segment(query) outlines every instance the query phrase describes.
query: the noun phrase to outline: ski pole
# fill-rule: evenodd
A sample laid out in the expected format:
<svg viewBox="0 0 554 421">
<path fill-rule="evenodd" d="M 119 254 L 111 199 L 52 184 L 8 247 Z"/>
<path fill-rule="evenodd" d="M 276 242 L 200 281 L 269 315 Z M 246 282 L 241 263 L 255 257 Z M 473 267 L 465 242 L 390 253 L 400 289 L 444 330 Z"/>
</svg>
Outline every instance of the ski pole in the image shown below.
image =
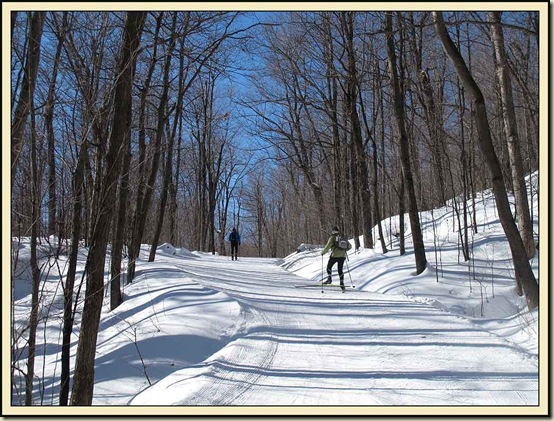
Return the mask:
<svg viewBox="0 0 554 421">
<path fill-rule="evenodd" d="M 349 276 L 351 283 L 352 288 L 356 288 L 355 287 L 353 284 L 348 263 L 348 255 L 346 251 L 346 262 Z"/>
<path fill-rule="evenodd" d="M 323 276 L 324 260 L 324 256 L 322 253 L 321 257 L 322 261 L 321 279 L 320 284 L 321 282 L 321 293 L 324 293 L 323 286 Z"/>
</svg>

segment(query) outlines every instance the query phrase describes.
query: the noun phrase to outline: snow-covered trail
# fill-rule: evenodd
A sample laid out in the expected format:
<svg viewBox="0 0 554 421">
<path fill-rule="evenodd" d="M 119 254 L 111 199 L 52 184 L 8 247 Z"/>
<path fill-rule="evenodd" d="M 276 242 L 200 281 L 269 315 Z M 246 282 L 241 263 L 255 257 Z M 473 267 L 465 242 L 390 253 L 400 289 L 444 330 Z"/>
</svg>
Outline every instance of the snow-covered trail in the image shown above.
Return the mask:
<svg viewBox="0 0 554 421">
<path fill-rule="evenodd" d="M 280 268 L 275 259 L 243 259 L 235 263 L 222 257 L 205 257 L 201 259 L 166 259 L 200 285 L 226 293 L 241 305 L 241 319 L 236 333 L 228 344 L 205 361 L 174 373 L 137 395 L 130 403 L 137 405 L 396 405 L 538 405 L 538 378 L 536 362 L 501 339 L 481 330 L 469 321 L 420 302 L 410 300 L 405 297 L 349 289 L 343 294 L 339 288 L 327 288 L 324 295 L 319 288 L 294 288 L 293 284 L 308 284 L 312 282 Z"/>
</svg>

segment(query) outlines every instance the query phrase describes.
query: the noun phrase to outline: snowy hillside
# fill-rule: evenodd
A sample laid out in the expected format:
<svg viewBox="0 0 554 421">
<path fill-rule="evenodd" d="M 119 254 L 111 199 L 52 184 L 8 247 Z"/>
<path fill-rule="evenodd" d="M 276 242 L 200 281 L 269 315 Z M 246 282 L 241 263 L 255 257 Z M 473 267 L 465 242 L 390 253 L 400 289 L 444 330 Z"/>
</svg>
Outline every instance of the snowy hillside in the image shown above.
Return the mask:
<svg viewBox="0 0 554 421">
<path fill-rule="evenodd" d="M 458 250 L 458 236 L 453 208 L 442 208 L 420 213 L 420 217 L 429 265 L 426 271 L 419 276 L 413 276 L 415 269 L 413 249 L 408 246 L 406 256 L 399 256 L 397 239 L 392 236 L 392 250 L 390 240 L 386 235 L 389 252 L 383 255 L 380 241 L 375 240 L 375 249 L 365 249 L 359 253 L 351 254 L 348 262 L 356 288 L 378 292 L 404 295 L 430 304 L 452 313 L 470 318 L 476 323 L 535 354 L 538 352 L 538 309 L 530 313 L 526 310 L 526 300 L 516 294 L 513 267 L 510 250 L 496 212 L 494 197 L 490 190 L 477 195 L 475 219 L 478 223 L 478 233 L 470 237 L 471 261 L 466 263 Z M 294 273 L 312 279 L 322 279 L 322 259 L 318 251 L 291 254 L 284 259 L 283 266 Z M 533 197 L 534 232 L 538 234 L 538 173 L 527 178 L 529 198 Z M 384 230 L 391 226 L 396 233 L 400 219 L 396 216 L 383 222 Z M 531 265 L 538 280 L 539 256 L 538 249 Z M 411 242 L 409 220 L 407 214 L 405 218 L 407 242 Z M 373 234 L 375 239 L 379 238 L 376 227 Z M 438 239 L 435 255 L 435 234 Z M 346 276 L 346 283 L 350 283 L 350 278 Z M 363 246 L 363 236 L 359 239 Z"/>
<path fill-rule="evenodd" d="M 153 405 L 152 414 L 160 414 L 157 405 L 177 405 L 186 413 L 187 406 L 314 406 L 355 406 L 366 415 L 371 407 L 417 406 L 413 414 L 429 412 L 431 406 L 515 406 L 527 414 L 539 405 L 539 310 L 527 312 L 524 299 L 514 294 L 514 278 L 509 249 L 495 212 L 493 196 L 488 191 L 478 197 L 476 218 L 480 229 L 472 239 L 473 258 L 468 265 L 459 257 L 451 207 L 421 214 L 429 269 L 415 277 L 414 257 L 408 230 L 406 255 L 399 256 L 397 243 L 392 242 L 384 255 L 377 240 L 375 249 L 351 253 L 346 268 L 346 292 L 330 287 L 313 287 L 329 257 L 308 247 L 281 259 L 244 258 L 233 262 L 227 257 L 187 251 L 168 244 L 161 245 L 155 262 L 147 263 L 148 246 L 144 244 L 134 283 L 125 286 L 123 304 L 111 313 L 106 295 L 98 341 L 93 405 L 142 405 L 142 415 Z M 64 256 L 59 267 L 52 266 L 43 288 L 41 320 L 39 328 L 35 405 L 57 405 L 59 388 L 62 299 L 59 272 L 64 273 Z M 13 308 L 16 333 L 21 333 L 13 363 L 25 371 L 25 326 L 28 321 L 30 294 L 28 242 L 19 243 Z M 16 387 L 12 391 L 12 405 L 22 405 L 25 381 L 15 371 Z M 538 234 L 537 174 L 530 179 L 533 189 L 533 214 Z M 76 315 L 73 352 L 74 356 L 80 324 L 80 312 Z M 398 227 L 398 217 L 383 222 L 394 230 Z M 538 252 L 532 263 L 538 275 Z M 84 249 L 80 255 L 81 272 L 86 254 Z M 341 414 L 327 407 L 325 414 Z M 334 271 L 333 284 L 339 282 Z"/>
</svg>

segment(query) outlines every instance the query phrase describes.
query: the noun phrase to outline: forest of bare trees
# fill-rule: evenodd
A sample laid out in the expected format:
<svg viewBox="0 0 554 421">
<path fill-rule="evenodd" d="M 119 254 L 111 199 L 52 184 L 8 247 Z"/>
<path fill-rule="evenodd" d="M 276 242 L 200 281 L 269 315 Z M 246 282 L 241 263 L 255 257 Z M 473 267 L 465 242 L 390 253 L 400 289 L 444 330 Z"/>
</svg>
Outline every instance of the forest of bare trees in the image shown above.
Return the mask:
<svg viewBox="0 0 554 421">
<path fill-rule="evenodd" d="M 499 218 L 509 242 L 518 292 L 526 298 L 529 310 L 538 306 L 538 285 L 530 265 L 539 236 L 534 231 L 524 177 L 539 169 L 539 12 L 313 12 L 138 11 L 134 12 L 36 12 L 11 12 L 11 198 L 12 288 L 17 265 L 18 240 L 30 237 L 33 304 L 25 332 L 12 330 L 12 354 L 21 335 L 27 338 L 27 366 L 13 366 L 11 375 L 27 379 L 19 404 L 33 405 L 35 337 L 42 311 L 41 282 L 58 261 L 67 262 L 60 281 L 64 294 L 61 334 L 63 338 L 59 405 L 90 405 L 92 400 L 96 338 L 103 297 L 108 292 L 112 310 L 123 301 L 122 288 L 135 278 L 141 245 L 148 244 L 152 262 L 161 243 L 222 255 L 229 253 L 226 237 L 235 226 L 243 237 L 242 256 L 284 257 L 302 243 L 321 244 L 334 224 L 366 249 L 379 243 L 386 254 L 391 235 L 400 238 L 400 253 L 404 253 L 407 239 L 414 249 L 414 267 L 419 274 L 428 266 L 419 220 L 420 212 L 447 205 L 451 208 L 463 260 L 470 260 L 470 233 L 480 230 L 472 216 L 477 191 L 493 189 Z M 75 365 L 70 367 L 70 348 L 75 311 L 83 314 Z M 88 252 L 85 272 L 77 276 L 77 255 L 85 247 Z M 401 214 L 399 226 L 384 226 L 383 220 Z"/>
</svg>

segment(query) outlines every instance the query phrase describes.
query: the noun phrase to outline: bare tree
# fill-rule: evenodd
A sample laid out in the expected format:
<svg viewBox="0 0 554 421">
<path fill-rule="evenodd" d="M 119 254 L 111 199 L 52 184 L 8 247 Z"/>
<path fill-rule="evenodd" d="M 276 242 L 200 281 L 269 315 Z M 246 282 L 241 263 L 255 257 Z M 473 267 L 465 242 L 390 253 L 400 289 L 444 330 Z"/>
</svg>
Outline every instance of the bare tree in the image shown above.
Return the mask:
<svg viewBox="0 0 554 421">
<path fill-rule="evenodd" d="M 80 141 L 76 141 L 76 148 L 75 155 L 76 162 L 71 180 L 71 201 L 72 205 L 70 245 L 65 285 L 63 290 L 64 298 L 64 309 L 62 333 L 60 386 L 59 404 L 64 406 L 68 404 L 71 371 L 70 362 L 71 339 L 77 302 L 74 302 L 76 274 L 78 254 L 82 237 L 86 237 L 87 232 L 85 220 L 88 213 L 87 204 L 87 176 L 89 177 L 88 185 L 92 186 L 95 182 L 91 179 L 90 160 L 90 154 L 91 144 L 101 145 L 105 132 L 101 125 L 105 114 L 95 105 L 101 101 L 98 84 L 98 70 L 101 65 L 102 53 L 104 46 L 102 41 L 106 28 L 106 21 L 102 22 L 98 39 L 91 37 L 93 46 L 97 42 L 100 47 L 96 52 L 98 59 L 85 66 L 88 59 L 84 58 L 75 38 L 73 24 L 75 16 L 69 13 L 62 18 L 61 24 L 56 14 L 51 15 L 58 28 L 65 28 L 66 42 L 63 44 L 69 66 L 75 76 L 78 91 L 82 99 L 77 107 L 82 109 L 81 129 L 82 133 Z"/>
<path fill-rule="evenodd" d="M 138 142 L 139 152 L 137 168 L 138 176 L 138 187 L 136 195 L 136 201 L 134 217 L 130 223 L 132 229 L 128 249 L 128 260 L 127 283 L 131 283 L 135 277 L 136 260 L 140 253 L 140 243 L 142 235 L 142 229 L 139 236 L 139 229 L 141 222 L 145 217 L 144 204 L 144 199 L 148 188 L 146 174 L 148 166 L 146 161 L 146 133 L 148 97 L 151 84 L 158 57 L 159 35 L 163 20 L 164 12 L 160 12 L 156 19 L 156 26 L 154 32 L 152 57 L 144 83 L 141 89 L 140 99 L 138 129 Z"/>
<path fill-rule="evenodd" d="M 121 156 L 121 149 L 131 125 L 132 87 L 137 52 L 147 12 L 128 12 L 126 20 L 116 78 L 113 123 L 109 146 L 105 160 L 106 164 L 102 182 L 102 193 L 86 265 L 87 281 L 87 286 L 81 326 L 81 334 L 78 343 L 71 400 L 71 405 L 92 405 L 94 382 L 94 367 L 97 337 L 103 296 L 103 278 L 109 227 L 113 213 L 113 199 L 120 168 Z"/>
<path fill-rule="evenodd" d="M 149 262 L 154 261 L 164 220 L 165 213 L 168 195 L 169 185 L 171 178 L 173 162 L 173 154 L 175 138 L 176 134 L 177 122 L 181 117 L 182 104 L 184 92 L 184 68 L 183 64 L 184 58 L 184 36 L 181 42 L 179 74 L 179 83 L 178 94 L 175 105 L 176 111 L 172 130 L 167 130 L 167 158 L 164 170 L 163 183 L 156 228 L 152 242 L 149 257 Z M 171 37 L 171 41 L 168 48 L 167 57 L 172 56 L 175 45 L 175 37 Z M 169 72 L 170 60 L 166 61 L 167 70 L 164 70 L 164 83 L 169 85 Z M 171 33 L 174 34 L 177 22 L 177 12 L 174 12 L 172 24 Z M 164 86 L 162 99 L 166 97 L 167 93 Z M 162 124 L 170 119 L 167 117 L 163 117 Z M 158 125 L 158 130 L 164 131 L 163 126 Z"/>
<path fill-rule="evenodd" d="M 53 122 L 54 118 L 54 109 L 56 82 L 58 73 L 65 35 L 67 28 L 67 18 L 68 12 L 63 12 L 61 27 L 56 29 L 56 33 L 58 40 L 54 61 L 51 79 L 49 86 L 48 92 L 44 107 L 44 119 L 47 133 L 48 151 L 48 232 L 51 236 L 56 233 L 57 210 L 56 173 L 55 144 L 55 134 Z"/>
<path fill-rule="evenodd" d="M 31 128 L 30 132 L 31 142 L 31 159 L 30 164 L 31 182 L 31 222 L 30 261 L 32 272 L 32 292 L 31 309 L 29 319 L 29 331 L 26 384 L 25 404 L 31 406 L 33 399 L 33 382 L 35 374 L 36 338 L 38 322 L 40 282 L 41 278 L 41 271 L 38 264 L 37 243 L 39 234 L 40 222 L 39 212 L 40 206 L 40 181 L 39 167 L 37 159 L 37 137 L 35 121 L 34 101 L 32 96 L 30 100 Z"/>
<path fill-rule="evenodd" d="M 59 402 L 61 406 L 68 405 L 70 376 L 70 358 L 71 336 L 73 328 L 74 317 L 73 306 L 73 300 L 77 262 L 78 255 L 82 230 L 82 216 L 84 189 L 84 172 L 85 162 L 89 160 L 88 153 L 88 142 L 85 138 L 81 144 L 76 167 L 74 173 L 72 182 L 73 188 L 72 196 L 73 198 L 71 244 L 68 259 L 68 267 L 64 289 L 64 309 L 62 335 L 61 369 L 60 380 L 60 395 Z"/>
<path fill-rule="evenodd" d="M 432 162 L 435 169 L 436 179 L 438 182 L 438 190 L 440 202 L 444 205 L 446 202 L 446 188 L 443 175 L 444 145 L 445 141 L 443 131 L 443 118 L 442 113 L 437 104 L 435 92 L 431 83 L 430 70 L 427 68 L 423 68 L 423 46 L 424 42 L 423 29 L 426 25 L 428 14 L 424 12 L 420 22 L 416 23 L 414 19 L 414 12 L 407 14 L 410 21 L 410 29 L 411 51 L 413 55 L 414 70 L 417 76 L 416 82 L 417 96 L 423 107 L 424 115 L 424 121 L 427 127 L 430 139 L 430 149 L 432 156 Z"/>
<path fill-rule="evenodd" d="M 372 82 L 373 101 L 372 104 L 372 116 L 373 125 L 371 126 L 368 121 L 368 117 L 364 103 L 363 97 L 360 93 L 360 100 L 361 114 L 363 118 L 367 138 L 371 141 L 371 155 L 373 162 L 372 168 L 373 172 L 372 176 L 373 188 L 373 212 L 377 226 L 379 238 L 383 253 L 387 253 L 388 251 L 386 244 L 381 216 L 379 192 L 379 159 L 376 139 L 377 133 L 377 122 L 379 115 L 379 109 L 382 113 L 382 105 L 383 99 L 381 78 L 378 60 L 375 60 L 375 75 Z M 381 108 L 379 108 L 379 99 L 381 102 Z"/>
<path fill-rule="evenodd" d="M 390 80 L 391 93 L 399 138 L 400 148 L 400 157 L 402 165 L 402 171 L 408 198 L 408 208 L 412 233 L 416 265 L 416 270 L 417 274 L 423 273 L 427 265 L 427 260 L 425 254 L 425 248 L 421 229 L 414 185 L 411 168 L 409 147 L 405 124 L 405 105 L 403 95 L 399 83 L 396 64 L 396 56 L 391 12 L 386 12 L 385 17 L 385 21 L 387 41 L 387 50 Z"/>
<path fill-rule="evenodd" d="M 352 144 L 354 147 L 354 158 L 357 183 L 359 186 L 359 192 L 354 192 L 360 196 L 360 202 L 358 208 L 352 210 L 354 217 L 361 213 L 363 226 L 364 246 L 367 248 L 373 248 L 371 198 L 371 194 L 369 184 L 369 174 L 365 149 L 365 145 L 362 138 L 362 134 L 361 125 L 357 109 L 358 97 L 358 89 L 359 83 L 357 74 L 356 63 L 357 59 L 354 49 L 354 20 L 355 12 L 341 12 L 341 25 L 344 33 L 345 41 L 345 51 L 347 58 L 346 69 L 346 79 L 345 100 L 347 111 L 349 115 Z M 359 247 L 358 240 L 358 233 L 355 231 L 355 238 L 356 246 Z"/>
<path fill-rule="evenodd" d="M 221 74 L 219 70 L 215 70 L 217 61 L 215 59 L 210 65 L 210 70 L 198 79 L 197 100 L 193 103 L 194 114 L 192 124 L 196 151 L 198 155 L 197 172 L 196 177 L 197 183 L 198 227 L 201 232 L 197 242 L 200 248 L 215 253 L 216 215 L 216 210 L 222 188 L 221 180 L 227 158 L 225 152 L 228 148 L 229 139 L 226 127 L 230 113 L 227 111 L 218 109 L 217 102 L 217 82 Z"/>
<path fill-rule="evenodd" d="M 124 241 L 124 236 L 127 220 L 127 210 L 129 190 L 129 172 L 131 160 L 131 133 L 130 130 L 126 133 L 126 138 L 123 153 L 121 172 L 119 183 L 119 193 L 117 199 L 117 216 L 114 221 L 115 227 L 115 233 L 113 239 L 111 252 L 110 283 L 110 309 L 113 310 L 119 306 L 123 299 L 121 289 L 121 270 L 122 256 Z"/>
<path fill-rule="evenodd" d="M 501 22 L 501 12 L 487 12 L 488 19 L 491 24 L 491 33 L 497 64 L 497 75 L 499 80 L 505 132 L 512 173 L 513 187 L 519 225 L 519 230 L 529 259 L 535 255 L 535 247 L 533 235 L 533 228 L 530 215 L 529 205 L 519 138 L 512 90 L 511 73 L 505 48 L 504 37 Z"/>
<path fill-rule="evenodd" d="M 170 86 L 169 82 L 171 66 L 172 54 L 176 38 L 171 35 L 168 50 L 165 55 L 163 70 L 162 90 L 159 102 L 157 106 L 157 119 L 156 128 L 154 134 L 154 150 L 149 173 L 146 184 L 146 188 L 141 202 L 137 203 L 137 207 L 129 253 L 128 283 L 133 280 L 135 272 L 136 261 L 140 253 L 140 245 L 142 240 L 147 218 L 147 214 L 150 208 L 159 167 L 162 150 L 162 141 L 164 138 L 164 130 L 166 119 L 170 116 L 167 107 Z M 176 16 L 177 12 L 174 12 L 173 27 L 173 34 L 176 24 Z"/>
<path fill-rule="evenodd" d="M 31 110 L 31 104 L 35 89 L 39 63 L 40 59 L 41 41 L 45 19 L 46 19 L 46 12 L 28 12 L 29 25 L 27 57 L 24 69 L 24 75 L 19 97 L 14 113 L 11 126 L 11 155 L 12 185 L 17 169 L 17 165 L 22 147 L 24 130 L 27 118 Z M 12 20 L 12 26 L 15 22 L 15 16 Z"/>
<path fill-rule="evenodd" d="M 480 149 L 486 161 L 492 177 L 493 189 L 496 200 L 496 205 L 501 223 L 509 243 L 515 268 L 516 278 L 520 282 L 527 301 L 528 308 L 532 310 L 538 306 L 538 285 L 528 260 L 525 248 L 511 212 L 501 167 L 492 142 L 485 101 L 481 91 L 468 69 L 463 58 L 447 32 L 442 12 L 434 12 L 435 28 L 442 44 L 443 48 L 453 65 L 466 90 L 473 100 L 473 117 L 475 121 Z"/>
<path fill-rule="evenodd" d="M 311 84 L 306 79 L 309 75 L 302 70 L 305 64 L 304 53 L 302 42 L 295 33 L 289 35 L 279 36 L 275 33 L 268 30 L 267 40 L 265 60 L 265 65 L 268 70 L 268 78 L 275 83 L 266 84 L 259 80 L 254 82 L 257 87 L 257 93 L 262 99 L 254 104 L 248 104 L 260 119 L 259 128 L 262 138 L 273 146 L 276 154 L 292 161 L 302 172 L 315 199 L 317 214 L 321 231 L 325 225 L 325 211 L 323 189 L 316 168 L 319 164 L 320 156 L 317 148 L 319 135 L 314 128 L 313 110 L 308 105 L 308 91 Z M 268 107 L 272 108 L 276 111 L 270 114 L 264 110 Z"/>
<path fill-rule="evenodd" d="M 322 13 L 323 51 L 325 66 L 325 89 L 324 102 L 326 112 L 330 120 L 332 131 L 333 182 L 334 202 L 334 225 L 340 226 L 343 225 L 343 209 L 344 197 L 342 185 L 341 168 L 342 159 L 341 148 L 341 138 L 339 129 L 338 110 L 339 93 L 338 92 L 338 72 L 334 63 L 335 57 L 333 36 L 329 13 Z"/>
</svg>

